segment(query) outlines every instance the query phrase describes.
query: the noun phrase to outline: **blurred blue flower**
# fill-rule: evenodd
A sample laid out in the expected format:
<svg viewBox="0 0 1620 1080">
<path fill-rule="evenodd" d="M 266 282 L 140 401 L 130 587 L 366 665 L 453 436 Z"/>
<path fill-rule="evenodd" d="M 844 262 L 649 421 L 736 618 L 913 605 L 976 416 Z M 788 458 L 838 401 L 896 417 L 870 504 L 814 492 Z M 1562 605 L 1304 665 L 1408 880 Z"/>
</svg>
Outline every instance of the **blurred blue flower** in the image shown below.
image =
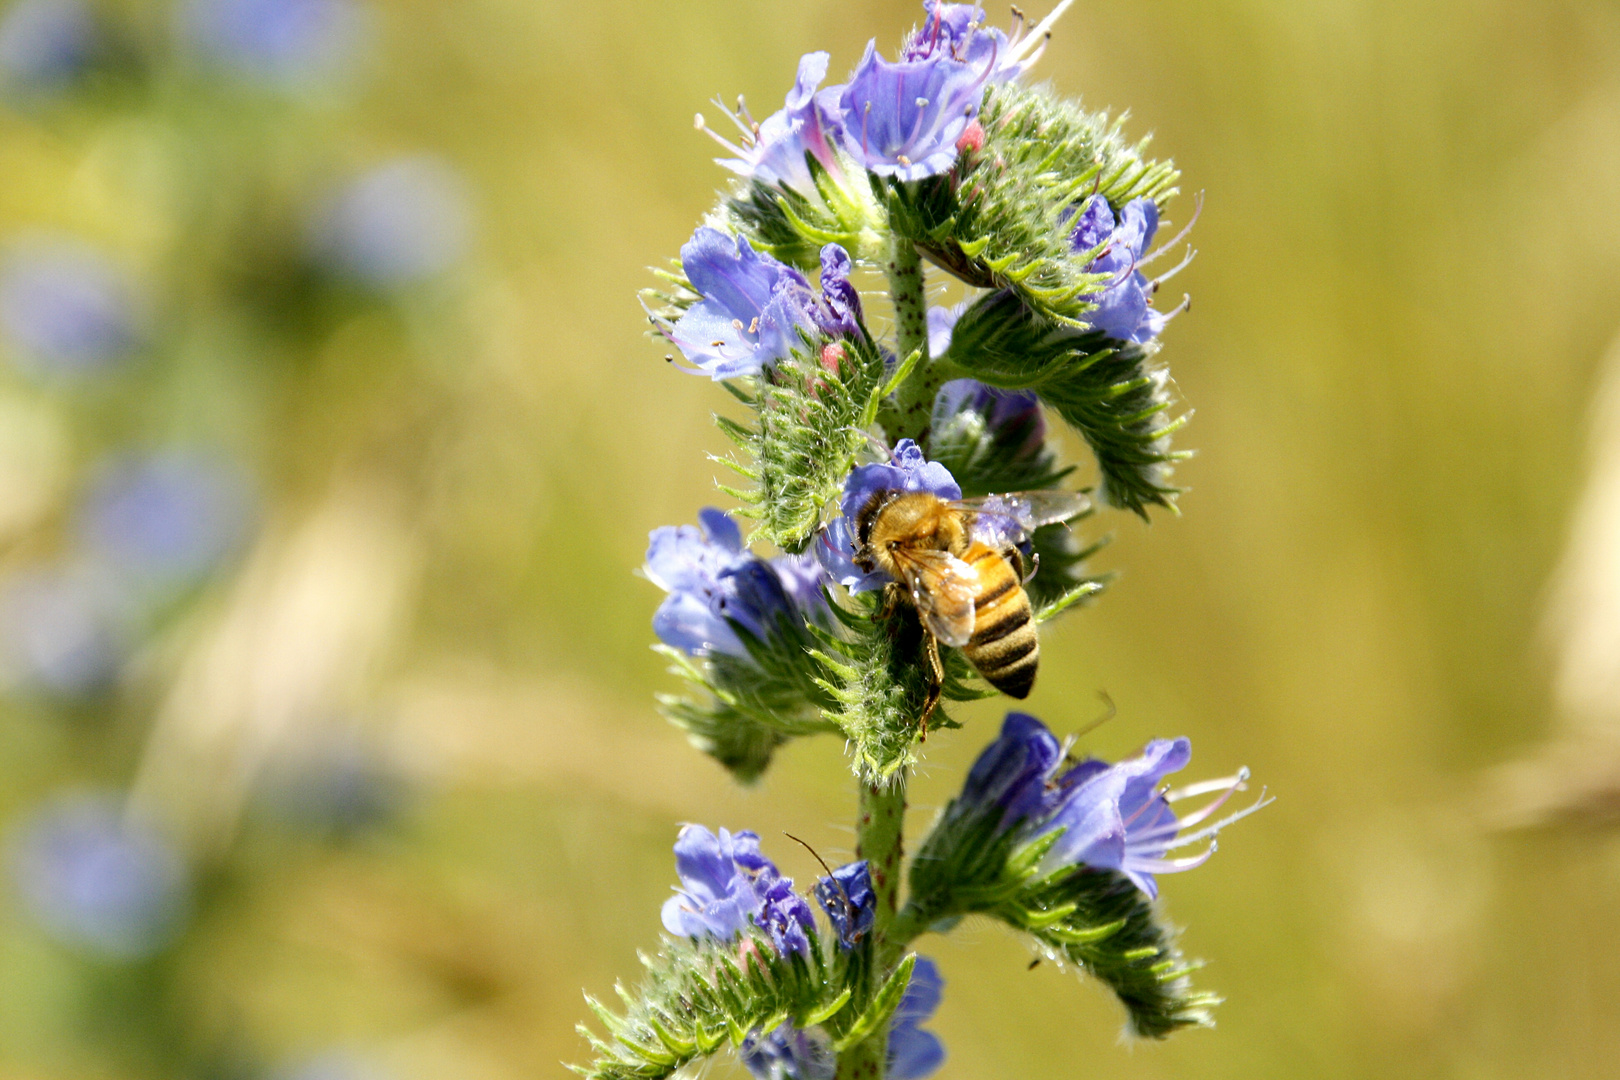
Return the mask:
<svg viewBox="0 0 1620 1080">
<path fill-rule="evenodd" d="M 950 828 L 975 814 L 998 814 L 1001 829 L 1017 828 L 1022 837 L 1033 839 L 1064 830 L 1043 858 L 1042 874 L 1074 866 L 1121 872 L 1150 897 L 1157 897 L 1156 874 L 1186 871 L 1204 863 L 1215 851 L 1214 836 L 1222 829 L 1267 804 L 1263 797 L 1247 808 L 1199 829 L 1236 791 L 1246 790 L 1247 771 L 1172 792 L 1158 790 L 1165 776 L 1183 769 L 1191 757 L 1188 739 L 1151 740 L 1140 755 L 1112 765 L 1090 757 L 1059 771 L 1065 759 L 1058 741 L 1039 720 L 1016 711 L 1007 715 L 1000 735 L 979 756 L 941 827 Z M 1219 796 L 1195 812 L 1178 818 L 1170 804 L 1183 798 L 1213 793 Z M 1169 852 L 1209 839 L 1208 848 L 1190 857 L 1168 858 Z"/>
<path fill-rule="evenodd" d="M 61 86 L 76 77 L 86 66 L 95 43 L 95 27 L 91 14 L 83 0 L 17 0 L 0 19 L 0 81 L 9 89 L 24 91 L 45 91 Z"/>
<path fill-rule="evenodd" d="M 116 460 L 103 467 L 80 508 L 79 532 L 86 546 L 119 569 L 162 582 L 188 581 L 209 571 L 238 546 L 247 528 L 250 502 L 246 481 L 239 471 L 223 459 L 194 452 L 173 451 Z"/>
<path fill-rule="evenodd" d="M 801 57 L 794 88 L 786 96 L 784 107 L 758 124 L 757 130 L 743 117 L 727 112 L 742 133 L 743 145 L 737 146 L 710 132 L 721 144 L 737 156 L 733 158 L 717 159 L 717 163 L 748 179 L 779 186 L 794 188 L 805 194 L 813 194 L 816 188 L 805 157 L 808 152 L 837 179 L 843 174 L 834 149 L 838 139 L 837 99 L 842 88 L 837 86 L 817 91 L 827 72 L 829 56 L 826 52 L 814 52 Z"/>
<path fill-rule="evenodd" d="M 106 572 L 83 565 L 33 568 L 16 573 L 0 584 L 0 662 L 10 680 L 66 696 L 84 696 L 106 687 L 115 676 L 129 647 L 133 619 L 128 596 Z"/>
<path fill-rule="evenodd" d="M 774 863 L 760 852 L 758 835 L 748 830 L 733 834 L 722 828 L 717 836 L 702 826 L 687 825 L 682 828 L 674 848 L 681 887 L 662 907 L 662 923 L 672 935 L 730 940 L 752 925 L 768 931 L 780 952 L 803 952 L 809 948 L 809 935 L 815 931 L 811 907 L 793 892 L 793 879 L 782 877 Z"/>
<path fill-rule="evenodd" d="M 276 1071 L 274 1080 L 386 1080 L 389 1075 L 359 1055 L 347 1049 L 328 1050 L 301 1063 Z"/>
<path fill-rule="evenodd" d="M 929 352 L 931 358 L 938 359 L 944 356 L 948 352 L 955 323 L 968 305 L 964 302 L 951 307 L 935 306 L 929 308 L 927 312 L 927 321 Z"/>
<path fill-rule="evenodd" d="M 766 562 L 744 547 L 737 523 L 717 509 L 700 510 L 700 526 L 661 527 L 650 534 L 644 574 L 669 593 L 654 616 L 653 627 L 661 641 L 695 656 L 718 652 L 739 656 L 749 655 L 735 627 L 764 643 L 772 639 L 781 621 L 820 620 L 827 608 L 821 589 L 824 579 L 812 557 L 785 555 Z"/>
<path fill-rule="evenodd" d="M 877 54 L 874 43 L 869 43 L 865 55 L 840 96 L 842 148 L 870 172 L 904 181 L 918 180 L 950 171 L 958 155 L 957 143 L 976 116 L 991 67 L 981 62 L 978 66 L 954 58 L 947 49 L 932 50 L 925 58 L 891 63 Z"/>
<path fill-rule="evenodd" d="M 842 947 L 850 948 L 870 931 L 875 921 L 876 901 L 867 860 L 860 860 L 840 867 L 818 881 L 813 891 L 815 898 L 828 916 Z"/>
<path fill-rule="evenodd" d="M 770 1032 L 762 1034 L 757 1030 L 749 1034 L 739 1048 L 741 1060 L 752 1076 L 760 1080 L 833 1080 L 837 1071 L 837 1060 L 829 1039 L 817 1029 L 803 1030 L 789 1023 L 783 1023 Z"/>
<path fill-rule="evenodd" d="M 366 9 L 355 0 L 187 0 L 178 8 L 179 36 L 202 57 L 242 78 L 287 86 L 318 84 L 339 74 L 355 60 L 365 30 Z"/>
<path fill-rule="evenodd" d="M 943 980 L 934 961 L 919 955 L 909 983 L 891 1023 L 888 1051 L 888 1080 L 920 1080 L 936 1071 L 944 1063 L 945 1049 L 940 1039 L 931 1032 L 922 1030 L 920 1025 L 931 1019 L 942 999 Z"/>
<path fill-rule="evenodd" d="M 879 589 L 889 581 L 888 575 L 880 570 L 867 573 L 855 565 L 856 547 L 855 524 L 864 508 L 881 493 L 893 491 L 906 492 L 926 491 L 946 500 L 958 500 L 963 496 L 959 486 L 944 465 L 926 459 L 920 447 L 912 439 L 901 439 L 894 448 L 890 462 L 860 466 L 853 470 L 845 482 L 840 502 L 842 514 L 829 523 L 815 544 L 815 555 L 831 578 L 856 593 Z"/>
<path fill-rule="evenodd" d="M 409 793 L 403 779 L 389 768 L 377 746 L 356 734 L 323 732 L 274 762 L 266 771 L 262 797 L 268 810 L 287 822 L 349 834 L 387 822 L 403 809 Z"/>
<path fill-rule="evenodd" d="M 856 334 L 860 312 L 858 295 L 849 281 L 852 262 L 842 247 L 828 244 L 821 252 L 823 297 L 818 297 L 800 271 L 754 249 L 745 237 L 734 237 L 702 225 L 680 251 L 685 275 L 702 300 L 687 310 L 673 326 L 660 321 L 660 328 L 698 370 L 718 380 L 753 374 L 797 351 L 805 351 L 805 338 Z"/>
<path fill-rule="evenodd" d="M 117 798 L 109 795 L 75 795 L 47 804 L 25 827 L 13 850 L 12 868 L 19 891 L 31 914 L 54 936 L 66 943 L 113 959 L 132 960 L 151 955 L 169 943 L 182 926 L 188 904 L 186 872 L 178 852 L 160 833 L 129 816 Z"/>
<path fill-rule="evenodd" d="M 419 155 L 390 160 L 351 180 L 329 199 L 315 221 L 312 243 L 316 256 L 335 270 L 378 288 L 396 287 L 416 283 L 448 270 L 464 253 L 472 231 L 472 209 L 464 181 L 446 162 L 433 156 Z"/>
<path fill-rule="evenodd" d="M 139 344 L 130 282 L 106 256 L 90 246 L 69 239 L 52 238 L 22 245 L 8 253 L 0 267 L 0 323 L 28 360 L 42 368 L 72 375 L 97 370 L 127 356 Z"/>
<path fill-rule="evenodd" d="M 1111 274 L 1111 280 L 1098 291 L 1084 297 L 1097 307 L 1083 317 L 1096 329 L 1111 339 L 1143 343 L 1157 336 L 1171 317 L 1150 307 L 1154 287 L 1138 269 L 1158 227 L 1158 209 L 1153 201 L 1142 197 L 1124 205 L 1117 222 L 1105 197 L 1092 195 L 1082 206 L 1070 234 L 1071 249 L 1078 254 L 1101 248 L 1086 266 L 1087 272 Z"/>
</svg>

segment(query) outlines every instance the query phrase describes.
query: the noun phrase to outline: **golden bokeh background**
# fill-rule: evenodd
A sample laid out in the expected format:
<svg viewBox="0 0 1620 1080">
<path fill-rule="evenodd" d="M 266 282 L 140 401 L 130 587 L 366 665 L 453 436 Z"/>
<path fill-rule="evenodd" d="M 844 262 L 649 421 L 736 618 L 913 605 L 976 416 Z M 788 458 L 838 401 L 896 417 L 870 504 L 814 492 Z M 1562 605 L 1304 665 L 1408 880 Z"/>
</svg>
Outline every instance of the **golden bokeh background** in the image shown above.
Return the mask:
<svg viewBox="0 0 1620 1080">
<path fill-rule="evenodd" d="M 801 883 L 816 869 L 785 828 L 833 858 L 850 850 L 854 784 L 835 740 L 794 743 L 755 789 L 741 790 L 656 715 L 651 696 L 673 684 L 647 646 L 658 590 L 635 576 L 648 532 L 713 502 L 719 388 L 668 368 L 634 298 L 711 205 L 723 177 L 690 117 L 717 93 L 773 109 L 804 50 L 830 49 L 835 74 L 918 20 L 911 2 L 369 0 L 338 74 L 270 87 L 208 69 L 175 45 L 177 4 L 131 0 L 92 7 L 124 36 L 85 85 L 16 88 L 0 110 L 0 245 L 21 252 L 47 232 L 95 245 L 129 274 L 140 344 L 108 370 L 61 376 L 0 340 L 0 576 L 75 561 L 85 492 L 130 448 L 202 447 L 237 464 L 253 505 L 229 554 L 139 617 L 105 679 L 87 692 L 47 693 L 13 670 L 0 709 L 0 816 L 15 869 L 39 808 L 73 789 L 111 790 L 176 835 L 192 872 L 190 913 L 175 940 L 147 959 L 113 960 L 64 943 L 12 885 L 0 897 L 0 1077 L 11 1080 L 368 1076 L 488 1080 L 551 1075 L 584 1056 L 581 989 L 605 996 L 656 940 L 677 822 L 750 828 Z M 1193 409 L 1181 517 L 1091 519 L 1115 536 L 1096 564 L 1122 574 L 1105 596 L 1051 632 L 1031 709 L 1060 731 L 1081 728 L 1111 695 L 1120 710 L 1086 745 L 1113 758 L 1158 735 L 1190 734 L 1200 778 L 1247 764 L 1277 803 L 1228 833 L 1208 866 L 1164 881 L 1164 906 L 1225 1002 L 1215 1028 L 1148 1045 L 1120 1041 L 1121 1012 L 1101 988 L 1030 960 L 1016 937 L 985 921 L 922 943 L 944 971 L 945 1080 L 999 1077 L 1613 1077 L 1620 1046 L 1620 408 L 1620 10 L 1601 0 L 1182 0 L 1150 5 L 1084 0 L 1067 14 L 1037 73 L 1092 105 L 1122 107 L 1206 199 L 1184 285 L 1195 303 L 1168 331 L 1164 356 Z M 467 219 L 434 272 L 384 286 L 318 268 L 322 194 L 382 162 L 427 161 Z M 914 831 L 948 798 L 1005 704 L 964 706 L 965 728 L 933 737 L 912 797 Z M 9 636 L 32 633 L 33 608 L 11 605 Z M 310 784 L 342 787 L 298 812 Z"/>
</svg>

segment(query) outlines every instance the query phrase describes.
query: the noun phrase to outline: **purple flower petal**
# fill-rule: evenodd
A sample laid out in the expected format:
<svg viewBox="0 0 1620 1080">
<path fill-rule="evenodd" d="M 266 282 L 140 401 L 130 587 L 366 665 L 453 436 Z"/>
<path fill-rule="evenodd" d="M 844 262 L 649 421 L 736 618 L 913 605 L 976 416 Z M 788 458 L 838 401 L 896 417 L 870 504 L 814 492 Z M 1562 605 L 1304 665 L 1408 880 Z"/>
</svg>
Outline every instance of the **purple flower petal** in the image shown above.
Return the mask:
<svg viewBox="0 0 1620 1080">
<path fill-rule="evenodd" d="M 872 173 L 908 182 L 944 173 L 954 165 L 958 153 L 956 143 L 968 125 L 977 115 L 989 69 L 953 59 L 946 51 L 938 51 L 923 59 L 890 63 L 876 53 L 875 43 L 871 43 L 839 100 L 843 116 L 842 147 Z"/>
</svg>

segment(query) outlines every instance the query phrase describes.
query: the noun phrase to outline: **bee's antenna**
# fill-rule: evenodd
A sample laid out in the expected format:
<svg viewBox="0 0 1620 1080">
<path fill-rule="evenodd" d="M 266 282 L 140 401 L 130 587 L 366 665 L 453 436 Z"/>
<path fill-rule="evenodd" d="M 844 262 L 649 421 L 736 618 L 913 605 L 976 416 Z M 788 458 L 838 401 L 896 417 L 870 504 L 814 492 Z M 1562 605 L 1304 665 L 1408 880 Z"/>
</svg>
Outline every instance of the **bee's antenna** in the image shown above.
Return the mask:
<svg viewBox="0 0 1620 1080">
<path fill-rule="evenodd" d="M 1036 574 L 1039 570 L 1040 560 L 1039 552 L 1035 551 L 1031 553 L 1031 566 L 1029 571 L 1024 577 L 1022 584 L 1026 585 Z"/>
<path fill-rule="evenodd" d="M 804 847 L 812 855 L 825 871 L 827 876 L 837 887 L 847 910 L 853 910 L 854 906 L 842 882 L 837 879 L 832 870 L 821 856 L 809 843 L 790 833 L 784 831 L 783 835 Z"/>
<path fill-rule="evenodd" d="M 1078 739 L 1090 733 L 1111 720 L 1117 715 L 1117 706 L 1106 690 L 1098 689 L 1097 695 L 1105 705 L 1105 713 L 1073 735 L 1073 739 Z"/>
<path fill-rule="evenodd" d="M 832 870 L 825 861 L 819 854 L 809 843 L 790 833 L 784 831 L 783 835 L 804 847 L 816 860 L 822 867 L 828 876 L 832 876 Z"/>
</svg>

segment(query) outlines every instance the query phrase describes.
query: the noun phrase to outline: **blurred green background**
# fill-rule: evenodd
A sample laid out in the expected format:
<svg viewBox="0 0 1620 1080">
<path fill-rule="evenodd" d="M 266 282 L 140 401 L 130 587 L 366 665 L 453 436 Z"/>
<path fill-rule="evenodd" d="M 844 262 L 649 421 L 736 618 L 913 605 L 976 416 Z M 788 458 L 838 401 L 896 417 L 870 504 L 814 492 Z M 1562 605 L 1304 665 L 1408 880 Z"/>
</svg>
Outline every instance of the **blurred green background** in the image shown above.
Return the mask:
<svg viewBox="0 0 1620 1080">
<path fill-rule="evenodd" d="M 18 0 L 0 15 L 0 809 L 8 881 L 0 897 L 0 1076 L 10 1080 L 175 1077 L 527 1078 L 583 1058 L 581 988 L 605 996 L 656 937 L 678 821 L 752 829 L 801 882 L 816 868 L 780 831 L 789 828 L 832 859 L 849 852 L 855 789 L 836 741 L 793 744 L 757 788 L 742 791 L 655 715 L 651 695 L 672 685 L 648 647 L 657 589 L 634 576 L 649 531 L 711 503 L 717 387 L 669 370 L 634 297 L 687 236 L 724 178 L 690 116 L 718 92 L 773 109 L 804 50 L 829 48 L 836 76 L 873 37 L 889 48 L 921 13 L 909 2 L 551 4 L 545 0 L 221 0 L 73 3 Z M 1116 1004 L 987 922 L 923 944 L 944 971 L 945 1077 L 1603 1077 L 1620 1075 L 1620 464 L 1620 8 L 1597 0 L 1211 0 L 1146 5 L 1084 0 L 1062 22 L 1038 74 L 1095 106 L 1125 107 L 1207 200 L 1183 284 L 1195 299 L 1163 353 L 1192 408 L 1182 517 L 1102 516 L 1117 585 L 1050 635 L 1032 710 L 1062 731 L 1096 717 L 1104 689 L 1120 709 L 1085 745 L 1112 758 L 1159 734 L 1193 737 L 1196 779 L 1247 764 L 1278 802 L 1231 832 L 1206 868 L 1164 882 L 1166 909 L 1226 1000 L 1216 1028 L 1149 1045 L 1121 1043 Z M 994 701 L 962 708 L 967 727 L 932 738 L 912 799 L 915 830 L 948 798 L 1004 707 Z M 127 822 L 163 827 L 168 849 Z"/>
</svg>

